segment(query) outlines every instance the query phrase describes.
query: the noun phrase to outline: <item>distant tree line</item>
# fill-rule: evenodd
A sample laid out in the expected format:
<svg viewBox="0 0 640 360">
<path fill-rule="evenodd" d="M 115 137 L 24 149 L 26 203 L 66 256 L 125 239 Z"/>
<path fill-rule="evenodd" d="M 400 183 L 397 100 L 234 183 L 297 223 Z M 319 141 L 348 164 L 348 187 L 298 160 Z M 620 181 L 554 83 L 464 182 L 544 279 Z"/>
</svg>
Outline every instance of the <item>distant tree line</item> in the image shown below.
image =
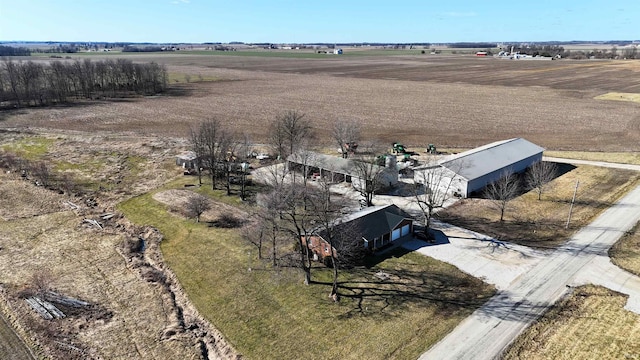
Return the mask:
<svg viewBox="0 0 640 360">
<path fill-rule="evenodd" d="M 503 51 L 511 52 L 511 51 L 533 56 L 554 57 L 558 55 L 562 57 L 568 57 L 569 52 L 565 50 L 563 46 L 558 45 L 548 44 L 541 45 L 533 44 L 505 44 L 501 47 Z"/>
<path fill-rule="evenodd" d="M 615 46 L 608 50 L 604 49 L 594 49 L 590 51 L 574 50 L 575 51 L 566 50 L 563 46 L 551 44 L 545 44 L 541 45 L 533 44 L 504 44 L 501 50 L 510 52 L 513 47 L 513 52 L 517 52 L 533 56 L 554 57 L 558 55 L 563 58 L 576 59 L 588 59 L 592 58 L 599 59 L 640 59 L 640 54 L 636 46 L 630 46 L 620 50 Z"/>
<path fill-rule="evenodd" d="M 29 49 L 27 48 L 22 47 L 4 46 L 0 45 L 0 56 L 30 56 L 31 54 Z"/>
<path fill-rule="evenodd" d="M 173 46 L 138 46 L 126 45 L 122 50 L 122 52 L 152 52 L 173 51 L 180 50 L 180 48 L 177 48 Z"/>
<path fill-rule="evenodd" d="M 449 44 L 449 47 L 454 48 L 493 48 L 497 45 L 494 43 L 486 43 L 466 42 L 457 42 L 459 43 L 455 43 Z"/>
<path fill-rule="evenodd" d="M 24 62 L 18 62 L 5 58 L 0 65 L 0 106 L 7 107 L 43 106 L 58 103 L 66 103 L 81 99 L 94 99 L 102 97 L 124 97 L 134 95 L 150 95 L 163 92 L 167 86 L 167 72 L 164 66 L 154 63 L 137 63 L 124 59 L 93 61 L 87 59 L 70 62 L 54 61 L 48 64 L 38 63 L 30 61 Z"/>
</svg>

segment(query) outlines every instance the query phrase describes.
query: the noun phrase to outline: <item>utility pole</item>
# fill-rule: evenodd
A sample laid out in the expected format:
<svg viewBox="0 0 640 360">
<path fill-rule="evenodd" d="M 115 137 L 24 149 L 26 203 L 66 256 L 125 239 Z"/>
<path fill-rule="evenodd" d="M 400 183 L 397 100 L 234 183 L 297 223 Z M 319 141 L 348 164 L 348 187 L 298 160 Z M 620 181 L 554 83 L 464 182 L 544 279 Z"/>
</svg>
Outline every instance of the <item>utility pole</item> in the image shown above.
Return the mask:
<svg viewBox="0 0 640 360">
<path fill-rule="evenodd" d="M 568 218 L 565 228 L 566 229 L 568 229 L 570 222 L 572 214 L 573 207 L 574 205 L 578 187 L 579 185 L 579 180 L 576 180 L 576 183 L 573 196 L 570 207 Z"/>
</svg>

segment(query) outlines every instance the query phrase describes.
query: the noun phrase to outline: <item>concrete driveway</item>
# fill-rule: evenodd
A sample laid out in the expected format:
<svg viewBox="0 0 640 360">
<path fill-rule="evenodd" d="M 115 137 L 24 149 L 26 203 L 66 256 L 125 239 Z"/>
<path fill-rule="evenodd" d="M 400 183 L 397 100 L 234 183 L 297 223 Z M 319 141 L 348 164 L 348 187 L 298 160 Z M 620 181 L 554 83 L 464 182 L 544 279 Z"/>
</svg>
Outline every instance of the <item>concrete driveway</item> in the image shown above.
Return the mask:
<svg viewBox="0 0 640 360">
<path fill-rule="evenodd" d="M 437 240 L 432 244 L 419 240 L 410 241 L 402 245 L 405 249 L 413 250 L 424 255 L 452 264 L 461 270 L 490 284 L 495 285 L 498 290 L 506 289 L 516 279 L 531 269 L 550 253 L 533 249 L 523 246 L 499 241 L 485 235 L 434 220 L 432 224 L 432 229 Z"/>
<path fill-rule="evenodd" d="M 632 294 L 627 305 L 627 309 L 637 309 L 638 295 L 638 278 L 611 267 L 604 260 L 608 250 L 624 233 L 632 228 L 640 219 L 640 185 L 599 216 L 596 220 L 573 235 L 567 243 L 544 258 L 502 290 L 464 321 L 449 334 L 420 357 L 420 359 L 495 359 L 527 326 L 532 323 L 562 296 L 567 292 L 569 286 L 582 283 L 596 283 Z"/>
</svg>

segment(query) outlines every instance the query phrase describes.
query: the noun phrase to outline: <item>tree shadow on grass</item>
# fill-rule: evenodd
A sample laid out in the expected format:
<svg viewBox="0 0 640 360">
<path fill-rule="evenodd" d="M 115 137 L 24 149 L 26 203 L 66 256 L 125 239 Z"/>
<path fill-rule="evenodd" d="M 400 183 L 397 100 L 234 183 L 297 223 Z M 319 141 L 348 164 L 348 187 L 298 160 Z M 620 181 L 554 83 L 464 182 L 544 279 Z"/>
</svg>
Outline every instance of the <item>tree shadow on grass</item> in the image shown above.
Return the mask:
<svg viewBox="0 0 640 360">
<path fill-rule="evenodd" d="M 339 293 L 344 301 L 348 299 L 352 300 L 354 306 L 346 312 L 340 315 L 341 318 L 349 318 L 357 315 L 362 316 L 373 316 L 383 318 L 392 316 L 397 312 L 420 306 L 435 306 L 440 315 L 447 317 L 461 311 L 471 311 L 479 307 L 489 299 L 493 293 L 482 288 L 486 286 L 480 281 L 464 276 L 458 276 L 441 271 L 430 271 L 426 269 L 413 270 L 409 269 L 358 269 L 358 276 L 364 280 L 354 281 L 343 281 L 339 283 Z"/>
<path fill-rule="evenodd" d="M 534 221 L 520 220 L 490 221 L 483 218 L 464 216 L 443 212 L 439 217 L 439 220 L 459 227 L 487 235 L 495 239 L 540 249 L 553 249 L 564 243 L 575 229 L 571 228 L 565 229 L 563 221 L 556 221 L 546 220 Z"/>
</svg>

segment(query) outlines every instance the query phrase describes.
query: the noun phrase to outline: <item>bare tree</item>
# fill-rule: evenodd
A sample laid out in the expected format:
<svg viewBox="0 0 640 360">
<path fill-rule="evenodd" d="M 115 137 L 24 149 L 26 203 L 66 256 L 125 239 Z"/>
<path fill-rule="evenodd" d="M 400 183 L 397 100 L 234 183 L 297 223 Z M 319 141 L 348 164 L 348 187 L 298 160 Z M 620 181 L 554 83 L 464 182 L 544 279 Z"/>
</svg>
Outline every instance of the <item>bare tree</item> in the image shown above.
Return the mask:
<svg viewBox="0 0 640 360">
<path fill-rule="evenodd" d="M 272 258 L 272 264 L 274 267 L 278 266 L 278 249 L 283 238 L 281 221 L 282 199 L 280 193 L 277 191 L 273 191 L 266 194 L 258 194 L 257 201 L 261 208 L 258 214 L 264 227 L 264 236 L 271 242 Z"/>
<path fill-rule="evenodd" d="M 54 176 L 49 166 L 43 161 L 39 161 L 31 165 L 31 172 L 41 186 L 48 188 L 51 186 L 54 179 Z"/>
<path fill-rule="evenodd" d="M 313 189 L 302 184 L 293 183 L 281 188 L 280 195 L 282 207 L 280 213 L 283 220 L 283 230 L 287 231 L 292 237 L 299 252 L 299 262 L 298 266 L 303 270 L 304 278 L 304 284 L 308 285 L 311 280 L 311 264 L 307 245 L 305 239 L 310 235 L 310 228 L 314 222 L 315 218 L 315 214 L 308 205 L 312 202 L 315 194 Z"/>
<path fill-rule="evenodd" d="M 276 188 L 284 186 L 286 179 L 290 172 L 286 164 L 279 163 L 281 164 L 275 164 L 261 168 L 260 170 L 266 172 L 264 180 L 266 184 L 272 186 L 270 187 Z"/>
<path fill-rule="evenodd" d="M 293 155 L 295 163 L 296 164 L 292 166 L 301 166 L 301 169 L 303 177 L 303 183 L 306 187 L 310 168 L 313 162 L 316 157 L 316 153 L 303 149 L 297 152 Z M 292 175 L 292 181 L 296 184 L 296 177 L 297 169 L 288 169 L 290 174 Z M 289 164 L 286 165 L 289 167 Z"/>
<path fill-rule="evenodd" d="M 206 149 L 204 145 L 203 133 L 201 132 L 202 124 L 198 127 L 190 127 L 190 147 L 195 156 L 195 164 L 196 170 L 198 177 L 199 185 L 202 185 L 202 172 L 204 164 L 203 161 L 206 155 Z"/>
<path fill-rule="evenodd" d="M 415 201 L 420 208 L 424 219 L 425 230 L 429 230 L 434 211 L 445 206 L 445 205 L 454 195 L 458 190 L 456 187 L 461 179 L 459 175 L 460 171 L 464 166 L 462 161 L 454 163 L 454 168 L 450 169 L 439 165 L 437 162 L 433 161 L 423 170 L 418 171 L 418 175 L 416 175 L 416 186 L 414 190 Z"/>
<path fill-rule="evenodd" d="M 345 120 L 337 119 L 333 125 L 332 130 L 332 135 L 339 147 L 343 158 L 348 158 L 350 152 L 353 152 L 357 146 L 357 143 L 360 139 L 361 133 L 360 124 L 352 120 Z"/>
<path fill-rule="evenodd" d="M 258 252 L 258 259 L 262 259 L 262 252 L 263 242 L 265 238 L 265 232 L 267 228 L 266 223 L 263 219 L 256 215 L 256 218 L 248 223 L 241 229 L 241 233 L 244 239 L 246 239 L 251 245 L 255 246 Z"/>
<path fill-rule="evenodd" d="M 305 119 L 303 114 L 293 110 L 289 110 L 283 114 L 279 115 L 272 124 L 269 136 L 271 145 L 278 154 L 281 159 L 286 159 L 290 155 L 296 152 L 306 144 L 313 135 L 312 129 L 310 123 Z"/>
<path fill-rule="evenodd" d="M 239 160 L 246 161 L 251 157 L 252 147 L 253 143 L 249 134 L 245 132 L 239 136 L 239 143 L 237 147 L 238 157 Z"/>
<path fill-rule="evenodd" d="M 194 194 L 190 196 L 186 204 L 186 212 L 189 217 L 196 219 L 196 222 L 200 222 L 200 218 L 202 214 L 211 208 L 211 205 L 206 197 L 199 194 Z"/>
<path fill-rule="evenodd" d="M 525 177 L 526 183 L 529 189 L 533 189 L 537 192 L 538 196 L 538 200 L 540 200 L 543 193 L 547 189 L 549 184 L 557 175 L 558 169 L 556 163 L 543 161 L 539 161 L 529 167 Z"/>
<path fill-rule="evenodd" d="M 226 177 L 226 185 L 227 195 L 230 196 L 231 194 L 231 173 L 237 171 L 234 167 L 237 163 L 236 164 L 237 155 L 236 153 L 241 143 L 236 140 L 236 135 L 228 132 L 228 138 L 224 140 L 223 147 L 227 149 L 224 154 L 222 154 Z"/>
<path fill-rule="evenodd" d="M 389 184 L 385 178 L 388 176 L 397 176 L 397 169 L 392 161 L 387 165 L 387 159 L 384 155 L 378 156 L 377 148 L 373 146 L 368 146 L 367 152 L 361 152 L 359 156 L 353 160 L 352 164 L 353 178 L 353 186 L 362 196 L 366 206 L 373 206 L 373 198 L 374 194 Z"/>
<path fill-rule="evenodd" d="M 201 123 L 197 135 L 204 155 L 202 160 L 205 167 L 209 168 L 212 184 L 212 189 L 215 190 L 216 186 L 216 181 L 219 170 L 225 170 L 224 165 L 231 142 L 231 135 L 217 119 L 210 119 Z"/>
<path fill-rule="evenodd" d="M 500 212 L 500 221 L 504 221 L 504 214 L 508 204 L 512 200 L 517 197 L 520 187 L 520 182 L 518 176 L 511 170 L 506 170 L 501 174 L 501 178 L 494 182 L 489 184 L 485 187 L 484 194 L 494 205 Z"/>
<path fill-rule="evenodd" d="M 362 241 L 362 229 L 360 225 L 357 221 L 349 222 L 343 222 L 338 218 L 340 205 L 331 202 L 330 191 L 330 184 L 322 179 L 319 183 L 320 187 L 312 201 L 313 211 L 315 215 L 315 221 L 318 226 L 314 233 L 321 235 L 323 240 L 327 242 L 330 249 L 329 254 L 330 262 L 333 272 L 332 288 L 329 296 L 336 302 L 340 300 L 338 290 L 339 286 L 338 281 L 339 269 L 353 265 L 359 261 L 364 257 L 365 251 Z"/>
</svg>

